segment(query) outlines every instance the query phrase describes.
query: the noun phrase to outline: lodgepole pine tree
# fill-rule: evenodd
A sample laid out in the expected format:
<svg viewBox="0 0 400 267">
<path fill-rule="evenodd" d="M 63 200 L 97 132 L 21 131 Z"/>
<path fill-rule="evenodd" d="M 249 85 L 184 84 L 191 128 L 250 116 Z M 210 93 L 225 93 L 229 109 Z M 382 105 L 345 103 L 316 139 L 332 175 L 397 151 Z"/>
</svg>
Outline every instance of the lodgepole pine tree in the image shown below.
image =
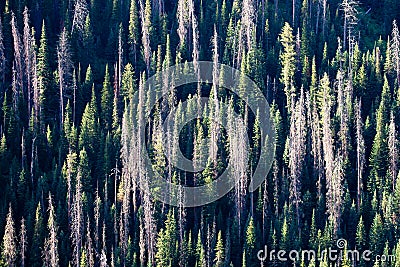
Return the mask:
<svg viewBox="0 0 400 267">
<path fill-rule="evenodd" d="M 39 48 L 37 58 L 37 78 L 39 98 L 39 111 L 40 127 L 41 131 L 45 131 L 44 125 L 46 125 L 49 120 L 51 115 L 50 113 L 53 107 L 54 100 L 52 100 L 53 95 L 52 84 L 52 74 L 50 69 L 48 45 L 45 22 L 43 21 Z"/>
<path fill-rule="evenodd" d="M 220 267 L 224 266 L 225 262 L 224 247 L 221 230 L 218 233 L 217 241 L 215 249 L 215 253 L 214 266 L 216 267 Z"/>
<path fill-rule="evenodd" d="M 38 202 L 35 215 L 34 230 L 32 242 L 30 252 L 30 256 L 29 261 L 32 265 L 33 266 L 42 266 L 41 253 L 41 248 L 43 247 L 45 234 L 45 227 L 43 221 L 41 204 Z"/>
<path fill-rule="evenodd" d="M 10 203 L 9 210 L 7 216 L 5 230 L 4 235 L 2 241 L 2 250 L 1 254 L 3 262 L 8 266 L 16 266 L 17 253 L 16 234 L 13 217 L 11 206 L 11 204 Z"/>
<path fill-rule="evenodd" d="M 49 206 L 48 210 L 49 214 L 47 226 L 49 234 L 45 241 L 44 245 L 43 256 L 43 260 L 44 266 L 56 266 L 59 264 L 58 239 L 58 228 L 56 220 L 55 212 L 54 208 L 51 194 L 49 192 Z"/>
<path fill-rule="evenodd" d="M 282 68 L 281 73 L 280 80 L 284 87 L 284 91 L 286 95 L 287 108 L 290 109 L 291 105 L 292 98 L 295 93 L 293 84 L 294 80 L 294 76 L 296 67 L 295 66 L 295 57 L 296 53 L 295 48 L 295 43 L 293 34 L 293 30 L 289 23 L 285 22 L 283 27 L 279 36 L 279 40 L 283 48 L 279 56 L 280 60 L 281 68 Z"/>
<path fill-rule="evenodd" d="M 105 68 L 105 72 L 102 91 L 101 98 L 101 116 L 104 127 L 105 125 L 105 130 L 107 131 L 111 130 L 112 114 L 112 109 L 113 97 L 109 71 L 108 63 Z"/>
</svg>

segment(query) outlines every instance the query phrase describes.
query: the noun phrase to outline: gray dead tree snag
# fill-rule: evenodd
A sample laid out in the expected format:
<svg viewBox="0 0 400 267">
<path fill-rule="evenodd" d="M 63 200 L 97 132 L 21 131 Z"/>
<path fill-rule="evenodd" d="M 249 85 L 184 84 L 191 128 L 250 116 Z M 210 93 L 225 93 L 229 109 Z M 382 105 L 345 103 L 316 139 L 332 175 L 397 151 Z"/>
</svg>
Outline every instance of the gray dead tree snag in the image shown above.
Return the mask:
<svg viewBox="0 0 400 267">
<path fill-rule="evenodd" d="M 44 264 L 44 266 L 58 266 L 59 262 L 58 247 L 58 235 L 57 237 L 58 227 L 56 221 L 55 209 L 54 208 L 52 198 L 50 192 L 49 193 L 49 205 L 48 210 L 49 214 L 47 226 L 49 234 L 45 240 L 43 254 L 44 260 L 43 258 Z"/>
<path fill-rule="evenodd" d="M 365 162 L 365 146 L 364 142 L 363 131 L 364 127 L 361 115 L 361 98 L 360 100 L 356 100 L 355 106 L 356 116 L 355 115 L 356 121 L 356 138 L 357 146 L 356 150 L 357 156 L 357 209 L 359 212 L 361 204 L 362 196 L 363 182 L 362 184 L 363 173 Z"/>
<path fill-rule="evenodd" d="M 343 0 L 342 4 L 341 2 L 341 7 L 344 13 L 343 37 L 343 47 L 345 51 L 346 49 L 346 45 L 348 41 L 349 46 L 349 50 L 351 47 L 351 43 L 353 40 L 353 31 L 358 22 L 358 17 L 357 19 L 359 2 L 355 0 Z"/>
<path fill-rule="evenodd" d="M 23 88 L 25 78 L 24 71 L 23 48 L 23 44 L 21 40 L 21 35 L 20 35 L 15 14 L 11 11 L 11 26 L 13 39 L 14 51 L 13 74 L 13 92 L 14 90 L 13 104 L 16 107 L 19 100 L 19 96 L 22 94 L 23 96 L 24 86 Z"/>
<path fill-rule="evenodd" d="M 396 129 L 396 125 L 394 116 L 393 111 L 391 111 L 390 118 L 388 133 L 388 140 L 389 154 L 390 174 L 392 178 L 392 185 L 393 193 L 395 190 L 396 179 L 398 172 L 399 152 L 399 148 L 398 133 Z"/>
<path fill-rule="evenodd" d="M 0 18 L 0 80 L 2 81 L 1 85 L 2 83 L 4 86 L 5 81 L 5 77 L 6 61 L 5 54 L 4 39 L 3 41 L 4 35 L 3 37 L 2 23 L 1 16 Z"/>
<path fill-rule="evenodd" d="M 255 42 L 253 33 L 256 29 L 254 28 L 256 27 L 255 22 L 256 19 L 255 4 L 253 0 L 244 0 L 242 6 L 242 17 L 241 30 L 244 31 L 244 34 L 246 38 L 247 49 L 248 51 L 251 49 L 251 45 Z"/>
<path fill-rule="evenodd" d="M 227 114 L 227 131 L 229 138 L 229 161 L 232 162 L 232 175 L 235 182 L 235 207 L 238 225 L 238 236 L 241 237 L 241 223 L 244 210 L 245 198 L 247 189 L 248 175 L 248 168 L 249 152 L 247 148 L 246 142 L 247 138 L 246 125 L 244 125 L 243 120 L 236 118 L 233 104 L 233 100 L 231 99 L 228 107 Z"/>
<path fill-rule="evenodd" d="M 299 236 L 301 229 L 300 223 L 301 217 L 301 210 L 300 206 L 302 201 L 301 200 L 301 177 L 303 169 L 304 159 L 306 152 L 306 143 L 307 127 L 306 114 L 307 112 L 305 104 L 306 102 L 304 93 L 302 88 L 301 93 L 299 100 L 295 103 L 293 100 L 292 106 L 289 141 L 289 157 L 290 179 L 290 199 L 294 206 L 296 216 L 298 231 Z"/>
<path fill-rule="evenodd" d="M 2 241 L 2 246 L 1 257 L 4 262 L 5 265 L 8 266 L 12 267 L 16 266 L 17 249 L 16 238 L 15 224 L 14 223 L 11 205 L 11 202 L 9 205 L 9 210 L 6 218 L 6 222 L 4 235 Z"/>
<path fill-rule="evenodd" d="M 78 0 L 75 2 L 75 6 L 73 20 L 71 34 L 77 33 L 80 39 L 81 37 L 82 39 L 85 29 L 85 24 L 87 15 L 88 17 L 89 12 L 86 0 Z"/>
<path fill-rule="evenodd" d="M 197 67 L 197 65 L 199 54 L 199 41 L 198 24 L 197 19 L 195 15 L 194 2 L 193 0 L 179 0 L 178 3 L 177 11 L 176 15 L 178 23 L 177 31 L 179 38 L 179 48 L 181 52 L 185 49 L 189 49 L 190 41 L 192 41 L 192 59 L 194 63 L 195 67 Z"/>
<path fill-rule="evenodd" d="M 23 42 L 24 54 L 25 70 L 26 82 L 27 98 L 28 118 L 31 118 L 32 106 L 32 95 L 34 88 L 33 89 L 34 81 L 33 82 L 34 75 L 33 68 L 36 64 L 35 59 L 36 55 L 33 32 L 29 25 L 29 16 L 28 9 L 26 6 L 23 13 L 24 17 Z M 1 49 L 1 40 L 0 42 L 0 51 Z M 1 51 L 0 53 L 0 61 L 1 59 Z M 1 67 L 1 62 L 0 65 Z"/>
<path fill-rule="evenodd" d="M 334 135 L 331 123 L 331 114 L 333 103 L 333 97 L 328 76 L 326 72 L 320 82 L 320 84 L 323 96 L 322 103 L 322 131 L 323 135 L 322 138 L 324 157 L 325 167 L 326 189 L 327 190 L 326 197 L 326 202 L 327 212 L 329 216 L 329 219 L 333 226 L 334 233 L 336 234 L 340 226 L 340 222 L 341 210 L 343 202 L 343 187 L 342 183 L 344 178 L 343 168 L 344 164 L 344 160 L 343 156 L 340 152 L 335 155 L 334 146 Z"/>
<path fill-rule="evenodd" d="M 392 63 L 393 62 L 394 68 L 396 71 L 396 76 L 398 84 L 400 81 L 400 36 L 399 31 L 396 20 L 393 21 L 392 39 L 390 45 L 390 53 Z"/>
<path fill-rule="evenodd" d="M 61 130 L 63 129 L 64 115 L 64 105 L 65 97 L 70 98 L 71 90 L 72 74 L 73 64 L 71 58 L 71 54 L 70 47 L 67 34 L 66 29 L 64 28 L 59 38 L 59 42 L 57 48 L 58 73 L 59 79 L 60 109 L 60 124 Z"/>
<path fill-rule="evenodd" d="M 28 242 L 27 237 L 27 233 L 25 222 L 25 220 L 22 216 L 21 223 L 19 239 L 19 243 L 20 253 L 19 252 L 20 258 L 20 263 L 22 267 L 26 266 L 25 265 L 26 255 Z"/>
<path fill-rule="evenodd" d="M 74 198 L 72 206 L 71 219 L 72 219 L 71 226 L 71 235 L 73 251 L 73 266 L 80 266 L 80 262 L 82 245 L 82 238 L 84 230 L 83 227 L 83 212 L 82 205 L 83 207 L 82 198 L 82 175 L 79 169 L 77 176 L 76 186 Z"/>
<path fill-rule="evenodd" d="M 217 165 L 218 142 L 219 132 L 220 131 L 219 126 L 218 120 L 220 116 L 218 95 L 220 72 L 218 65 L 218 35 L 216 30 L 216 26 L 214 24 L 214 35 L 212 39 L 213 47 L 213 73 L 212 96 L 210 100 L 210 126 L 210 143 L 209 154 L 210 160 L 213 166 L 216 170 Z M 214 175 L 216 175 L 216 171 L 215 172 Z"/>
<path fill-rule="evenodd" d="M 142 40 L 144 57 L 146 65 L 147 73 L 149 73 L 150 69 L 151 54 L 150 37 L 152 31 L 151 18 L 152 13 L 150 1 L 148 0 L 144 3 L 143 4 L 143 0 L 139 0 L 139 4 L 140 8 L 139 12 L 141 20 L 142 32 Z"/>
</svg>

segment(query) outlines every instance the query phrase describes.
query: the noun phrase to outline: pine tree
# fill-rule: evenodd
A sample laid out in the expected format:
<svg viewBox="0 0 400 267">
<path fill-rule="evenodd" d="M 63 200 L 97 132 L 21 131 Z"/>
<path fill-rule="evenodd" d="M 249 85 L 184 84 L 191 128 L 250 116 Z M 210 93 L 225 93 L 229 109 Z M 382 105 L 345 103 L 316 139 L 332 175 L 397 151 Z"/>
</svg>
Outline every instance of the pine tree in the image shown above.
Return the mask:
<svg viewBox="0 0 400 267">
<path fill-rule="evenodd" d="M 163 68 L 165 69 L 171 66 L 172 64 L 173 59 L 172 58 L 171 52 L 170 35 L 168 34 L 166 38 L 166 42 L 165 55 L 163 64 Z"/>
<path fill-rule="evenodd" d="M 292 102 L 291 113 L 292 114 L 291 119 L 289 141 L 289 149 L 290 187 L 290 200 L 295 210 L 298 233 L 301 234 L 301 227 L 300 223 L 301 217 L 301 177 L 303 170 L 303 166 L 304 160 L 306 153 L 306 122 L 305 97 L 302 89 L 300 99 L 295 103 Z"/>
<path fill-rule="evenodd" d="M 150 69 L 151 53 L 151 43 L 150 43 L 152 39 L 153 27 L 151 22 L 152 14 L 151 4 L 150 0 L 146 0 L 144 5 L 143 0 L 139 0 L 140 8 L 140 14 L 142 30 L 142 41 L 144 58 L 146 65 L 147 69 L 147 73 L 149 73 Z"/>
<path fill-rule="evenodd" d="M 386 125 L 389 121 L 389 117 L 388 110 L 390 106 L 390 96 L 389 94 L 390 90 L 386 76 L 385 75 L 381 99 L 378 110 L 376 112 L 376 134 L 373 141 L 372 149 L 370 157 L 370 162 L 371 170 L 368 185 L 370 192 L 374 192 L 378 188 L 379 192 L 378 196 L 380 199 L 382 188 L 385 184 L 384 178 L 385 178 L 388 167 L 388 156 L 387 133 L 387 129 Z"/>
<path fill-rule="evenodd" d="M 130 46 L 130 53 L 133 60 L 132 60 L 135 67 L 137 66 L 137 58 L 139 47 L 139 37 L 140 39 L 139 30 L 139 23 L 138 14 L 137 1 L 132 0 L 130 5 L 129 22 L 129 29 L 128 42 Z"/>
<path fill-rule="evenodd" d="M 26 262 L 26 254 L 28 241 L 27 238 L 27 231 L 24 218 L 22 218 L 21 221 L 21 225 L 19 239 L 19 253 L 20 263 L 22 267 L 24 267 Z"/>
<path fill-rule="evenodd" d="M 72 70 L 73 64 L 71 59 L 71 55 L 68 38 L 67 33 L 65 27 L 61 34 L 59 39 L 59 43 L 57 49 L 58 68 L 59 84 L 60 106 L 60 123 L 62 129 L 64 120 L 64 97 L 69 98 L 71 97 Z"/>
<path fill-rule="evenodd" d="M 320 85 L 323 97 L 322 108 L 322 132 L 323 136 L 322 139 L 324 155 L 326 184 L 327 190 L 326 197 L 327 201 L 326 206 L 327 207 L 330 220 L 334 225 L 335 231 L 337 231 L 339 226 L 342 201 L 341 181 L 340 162 L 340 158 L 339 160 L 335 158 L 333 144 L 333 133 L 331 127 L 331 118 L 332 98 L 328 75 L 325 72 L 324 75 L 320 82 Z"/>
<path fill-rule="evenodd" d="M 354 28 L 356 25 L 358 21 L 357 14 L 358 16 L 358 11 L 357 9 L 359 4 L 358 1 L 354 0 L 343 0 L 341 4 L 341 7 L 344 13 L 344 20 L 343 35 L 343 39 L 344 49 L 346 49 L 346 43 L 350 44 L 353 40 L 353 36 L 352 35 Z M 350 46 L 349 49 L 351 49 Z"/>
<path fill-rule="evenodd" d="M 25 79 L 24 75 L 23 56 L 21 37 L 19 31 L 15 16 L 13 12 L 11 12 L 11 24 L 13 40 L 14 47 L 14 51 L 13 72 L 13 79 L 12 83 L 14 91 L 14 97 L 15 105 L 19 105 L 18 100 L 22 95 L 23 88 L 23 84 Z"/>
<path fill-rule="evenodd" d="M 376 214 L 373 220 L 370 231 L 369 235 L 369 239 L 371 250 L 378 255 L 382 253 L 384 245 L 384 230 L 381 216 L 378 214 Z"/>
<path fill-rule="evenodd" d="M 90 159 L 94 159 L 96 155 L 94 154 L 97 150 L 98 142 L 98 119 L 97 104 L 95 92 L 93 85 L 92 92 L 92 97 L 91 102 L 87 104 L 83 113 L 82 118 L 80 129 L 79 138 L 79 149 L 83 149 L 84 146 L 87 151 Z"/>
<path fill-rule="evenodd" d="M 36 210 L 35 219 L 33 238 L 31 247 L 30 252 L 30 257 L 29 262 L 32 263 L 32 266 L 42 266 L 41 253 L 41 248 L 43 247 L 45 234 L 45 227 L 43 221 L 42 210 L 40 202 L 38 202 Z"/>
<path fill-rule="evenodd" d="M 37 80 L 39 94 L 40 128 L 44 132 L 44 127 L 50 119 L 51 115 L 50 111 L 54 108 L 53 99 L 54 93 L 52 89 L 52 74 L 50 68 L 49 57 L 48 44 L 45 24 L 43 20 L 39 49 L 37 57 Z"/>
<path fill-rule="evenodd" d="M 180 52 L 183 52 L 183 50 L 187 44 L 186 38 L 187 30 L 188 32 L 187 25 L 188 27 L 190 17 L 189 16 L 187 7 L 185 5 L 185 1 L 181 0 L 179 2 L 178 0 L 177 10 L 176 17 L 177 15 L 178 26 L 177 30 L 179 38 L 179 42 Z"/>
<path fill-rule="evenodd" d="M 77 36 L 81 38 L 83 37 L 84 30 L 86 18 L 87 17 L 89 12 L 88 10 L 88 6 L 86 0 L 77 0 L 74 6 L 75 7 L 74 12 L 73 20 L 72 24 L 72 28 L 71 32 L 74 34 L 76 31 Z"/>
<path fill-rule="evenodd" d="M 395 121 L 393 112 L 391 112 L 390 119 L 390 121 L 388 129 L 388 147 L 389 153 L 390 177 L 392 177 L 392 189 L 394 192 L 395 188 L 395 180 L 397 176 L 398 170 L 399 155 L 398 133 L 397 133 Z"/>
<path fill-rule="evenodd" d="M 245 243 L 244 246 L 245 252 L 245 256 L 247 261 L 247 265 L 245 266 L 256 266 L 258 263 L 255 256 L 256 254 L 255 247 L 256 249 L 256 241 L 257 243 L 256 236 L 256 231 L 254 223 L 254 220 L 252 216 L 249 216 L 249 220 L 246 231 Z"/>
<path fill-rule="evenodd" d="M 132 99 L 135 92 L 136 92 L 137 88 L 136 82 L 134 69 L 130 63 L 128 63 L 125 67 L 123 72 L 122 79 L 121 95 L 123 98 L 124 103 L 128 100 Z"/>
<path fill-rule="evenodd" d="M 222 234 L 220 230 L 218 233 L 217 241 L 215 249 L 215 253 L 214 266 L 217 267 L 223 267 L 225 263 L 224 261 L 225 259 L 224 251 L 224 247 L 222 238 Z"/>
<path fill-rule="evenodd" d="M 83 207 L 82 176 L 82 172 L 78 171 L 76 184 L 75 193 L 72 205 L 71 218 L 72 222 L 71 223 L 71 241 L 73 249 L 72 260 L 75 266 L 79 266 L 81 255 L 83 235 Z"/>
<path fill-rule="evenodd" d="M 44 246 L 43 256 L 44 258 L 43 260 L 44 266 L 58 266 L 59 262 L 58 249 L 58 227 L 56 221 L 55 211 L 53 206 L 51 194 L 49 192 L 49 206 L 48 210 L 49 214 L 47 226 L 49 234 L 45 241 Z"/>
<path fill-rule="evenodd" d="M 112 112 L 112 102 L 113 104 L 112 89 L 110 79 L 108 64 L 107 63 L 105 70 L 105 74 L 103 84 L 101 99 L 101 107 L 102 121 L 106 131 L 111 130 Z"/>
<path fill-rule="evenodd" d="M 3 38 L 4 38 L 3 33 L 2 21 L 0 17 L 0 78 L 2 86 L 0 88 L 1 90 L 5 89 L 3 87 L 5 83 L 6 61 L 5 54 L 5 50 Z"/>
<path fill-rule="evenodd" d="M 356 135 L 357 147 L 356 151 L 357 155 L 357 209 L 359 212 L 361 203 L 362 195 L 363 184 L 362 183 L 363 173 L 365 161 L 365 146 L 363 134 L 363 130 L 364 126 L 362 121 L 361 112 L 361 100 L 355 103 L 356 119 Z"/>
<path fill-rule="evenodd" d="M 12 212 L 11 205 L 10 203 L 9 210 L 7 216 L 5 230 L 2 242 L 2 252 L 1 254 L 3 262 L 8 266 L 16 266 L 17 251 L 16 240 L 16 235 L 13 217 Z"/>
<path fill-rule="evenodd" d="M 174 262 L 176 261 L 176 256 L 175 245 L 177 241 L 176 228 L 176 224 L 174 212 L 173 213 L 172 208 L 167 215 L 167 219 L 165 223 L 165 230 L 162 229 L 159 234 L 157 245 L 157 249 L 156 258 L 157 266 L 163 267 L 174 266 Z"/>
<path fill-rule="evenodd" d="M 356 248 L 360 250 L 364 248 L 366 245 L 366 236 L 363 219 L 361 215 L 357 226 L 356 239 Z"/>
<path fill-rule="evenodd" d="M 400 257 L 400 241 L 398 241 L 394 249 L 395 251 L 395 256 L 396 258 Z M 400 262 L 396 260 L 395 265 L 394 263 L 394 267 L 398 267 L 400 266 Z"/>
<path fill-rule="evenodd" d="M 197 239 L 196 248 L 196 267 L 204 267 L 206 266 L 206 262 L 205 253 L 206 253 L 202 242 L 201 239 L 200 231 L 199 231 Z"/>
<path fill-rule="evenodd" d="M 162 176 L 165 174 L 166 162 L 164 154 L 165 153 L 165 149 L 163 139 L 164 134 L 163 133 L 162 123 L 161 119 L 161 114 L 156 111 L 156 117 L 154 121 L 153 132 L 153 147 L 154 159 L 155 163 L 154 165 L 154 169 L 157 174 Z"/>
<path fill-rule="evenodd" d="M 295 57 L 296 53 L 295 48 L 295 43 L 293 34 L 293 30 L 289 23 L 285 22 L 283 27 L 279 36 L 279 40 L 283 48 L 280 54 L 280 61 L 282 69 L 281 72 L 280 80 L 284 87 L 284 91 L 286 95 L 287 108 L 290 108 L 293 95 L 295 94 L 294 86 L 293 86 L 295 70 L 296 70 L 295 63 Z"/>
<path fill-rule="evenodd" d="M 400 82 L 400 35 L 396 20 L 393 21 L 392 40 L 390 44 L 390 57 L 393 62 L 394 68 L 396 72 L 397 83 L 399 86 Z"/>
<path fill-rule="evenodd" d="M 93 62 L 95 59 L 95 49 L 96 47 L 95 38 L 93 35 L 92 25 L 91 20 L 91 16 L 87 14 L 85 21 L 83 36 L 83 45 L 82 52 L 79 48 L 78 50 L 78 54 L 80 58 L 83 67 L 85 67 L 89 64 Z"/>
</svg>

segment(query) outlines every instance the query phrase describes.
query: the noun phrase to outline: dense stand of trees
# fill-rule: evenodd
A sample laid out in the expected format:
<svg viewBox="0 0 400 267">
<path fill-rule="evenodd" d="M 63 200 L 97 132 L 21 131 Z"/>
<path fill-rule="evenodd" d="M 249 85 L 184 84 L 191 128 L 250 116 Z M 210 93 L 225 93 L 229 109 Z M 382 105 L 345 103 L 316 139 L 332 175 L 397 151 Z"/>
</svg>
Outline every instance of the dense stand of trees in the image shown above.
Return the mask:
<svg viewBox="0 0 400 267">
<path fill-rule="evenodd" d="M 0 2 L 0 152 L 0 208 L 1 266 L 261 266 L 256 253 L 266 245 L 272 249 L 322 249 L 335 246 L 336 238 L 346 238 L 348 249 L 370 249 L 375 254 L 394 254 L 400 260 L 400 145 L 399 141 L 400 113 L 400 7 L 396 1 L 312 0 L 294 1 L 236 0 L 89 0 L 33 1 L 6 0 Z M 255 81 L 270 104 L 276 135 L 273 165 L 264 183 L 253 193 L 248 192 L 248 184 L 260 156 L 260 115 L 250 111 L 242 101 L 218 85 L 224 74 L 215 69 L 210 84 L 187 85 L 176 88 L 153 107 L 148 104 L 154 94 L 143 85 L 148 77 L 175 64 L 206 60 L 235 67 Z M 138 183 L 147 184 L 150 179 L 142 163 L 142 142 L 147 143 L 154 169 L 170 182 L 193 186 L 211 183 L 231 161 L 236 188 L 219 200 L 201 207 L 185 208 L 182 203 L 184 196 L 179 192 L 180 206 L 173 207 L 154 200 L 146 190 L 141 190 Z M 181 171 L 172 165 L 179 148 L 193 163 L 195 168 L 206 167 L 203 171 L 195 173 Z M 186 100 L 191 111 L 201 113 L 205 118 L 192 121 L 178 133 L 177 124 L 185 119 L 181 103 Z M 343 259 L 334 266 L 399 266 L 399 262 L 353 262 Z M 153 89 L 158 96 L 174 85 L 172 77 L 157 77 L 162 86 Z M 174 105 L 178 108 L 171 127 L 163 128 L 163 120 Z M 321 262 L 301 260 L 295 266 L 329 266 L 327 258 Z M 293 263 L 268 259 L 263 266 L 288 266 Z M 245 128 L 235 120 L 234 112 L 240 112 L 245 123 Z M 200 107 L 200 96 L 208 96 L 210 100 L 205 108 Z M 151 111 L 151 122 L 143 124 L 145 111 Z M 228 121 L 225 129 L 217 123 L 223 116 Z M 139 133 L 146 128 L 146 141 Z M 227 108 L 220 106 L 219 100 L 228 103 Z M 246 89 L 239 80 L 239 91 Z M 246 134 L 251 147 L 246 149 Z M 139 101 L 131 101 L 136 92 Z"/>
</svg>

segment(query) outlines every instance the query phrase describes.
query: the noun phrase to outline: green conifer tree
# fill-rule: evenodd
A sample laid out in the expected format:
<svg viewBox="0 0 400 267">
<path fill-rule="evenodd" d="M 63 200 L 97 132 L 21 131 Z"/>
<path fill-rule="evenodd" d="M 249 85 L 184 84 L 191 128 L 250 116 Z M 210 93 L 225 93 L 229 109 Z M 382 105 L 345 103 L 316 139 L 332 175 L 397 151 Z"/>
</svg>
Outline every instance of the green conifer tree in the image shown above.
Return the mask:
<svg viewBox="0 0 400 267">
<path fill-rule="evenodd" d="M 110 80 L 109 68 L 107 63 L 105 70 L 102 92 L 101 97 L 101 113 L 102 125 L 104 125 L 106 131 L 107 131 L 111 130 L 112 116 L 112 107 L 113 99 L 112 88 Z"/>
</svg>

